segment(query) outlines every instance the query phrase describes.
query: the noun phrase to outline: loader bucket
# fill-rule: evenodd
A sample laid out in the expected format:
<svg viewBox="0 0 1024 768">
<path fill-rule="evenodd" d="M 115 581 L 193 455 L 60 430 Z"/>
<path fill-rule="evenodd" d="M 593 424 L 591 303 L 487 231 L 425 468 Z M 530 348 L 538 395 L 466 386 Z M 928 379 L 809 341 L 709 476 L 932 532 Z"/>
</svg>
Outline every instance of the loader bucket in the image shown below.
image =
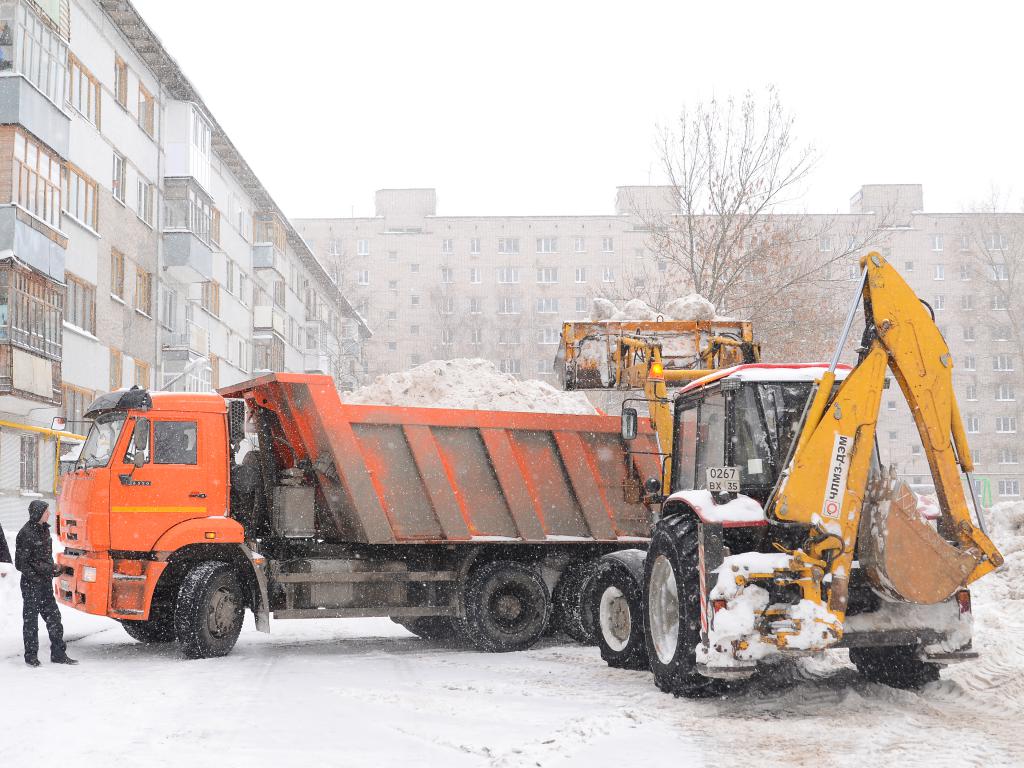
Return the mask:
<svg viewBox="0 0 1024 768">
<path fill-rule="evenodd" d="M 907 485 L 901 482 L 895 485 L 886 484 L 884 492 L 870 495 L 862 514 L 858 554 L 860 564 L 874 587 L 888 597 L 909 603 L 932 604 L 943 601 L 965 586 L 978 561 L 975 554 L 957 548 L 944 539 L 919 513 L 917 497 Z"/>
</svg>

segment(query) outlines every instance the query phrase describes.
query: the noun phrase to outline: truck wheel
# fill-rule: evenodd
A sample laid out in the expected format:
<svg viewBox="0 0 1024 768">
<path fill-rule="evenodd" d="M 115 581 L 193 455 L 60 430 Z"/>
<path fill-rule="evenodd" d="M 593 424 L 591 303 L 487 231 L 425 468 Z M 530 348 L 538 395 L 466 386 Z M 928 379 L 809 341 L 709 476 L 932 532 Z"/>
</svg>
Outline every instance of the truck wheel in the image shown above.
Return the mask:
<svg viewBox="0 0 1024 768">
<path fill-rule="evenodd" d="M 593 579 L 589 597 L 593 611 L 598 617 L 597 643 L 603 660 L 611 667 L 617 668 L 643 670 L 648 669 L 648 658 L 644 635 L 642 600 L 642 571 L 636 576 L 620 561 L 610 558 L 603 558 Z"/>
<path fill-rule="evenodd" d="M 141 643 L 150 644 L 171 642 L 175 640 L 175 633 L 173 615 L 164 615 L 143 621 L 129 620 L 119 620 L 129 637 Z"/>
<path fill-rule="evenodd" d="M 849 652 L 851 662 L 855 665 L 862 676 L 870 681 L 901 689 L 915 689 L 939 679 L 940 665 L 920 660 L 917 655 L 918 648 L 910 646 L 893 647 L 851 648 Z"/>
<path fill-rule="evenodd" d="M 591 580 L 597 568 L 597 561 L 590 560 L 570 564 L 563 571 L 554 589 L 552 597 L 553 609 L 551 623 L 556 629 L 560 630 L 574 640 L 585 645 L 592 645 L 597 641 L 596 622 L 591 601 L 586 599 Z"/>
<path fill-rule="evenodd" d="M 203 562 L 187 574 L 179 590 L 175 608 L 174 621 L 175 635 L 187 658 L 207 658 L 227 655 L 235 645 L 241 629 L 244 613 L 244 595 L 234 568 L 222 562 Z"/>
<path fill-rule="evenodd" d="M 661 520 L 655 525 L 645 564 L 643 602 L 645 645 L 657 687 L 662 691 L 685 697 L 698 697 L 716 694 L 720 686 L 717 682 L 697 673 L 695 648 L 701 639 L 700 603 L 702 598 L 700 590 L 697 533 L 697 524 L 692 516 L 684 514 Z"/>
<path fill-rule="evenodd" d="M 392 621 L 402 626 L 410 632 L 424 640 L 444 642 L 454 642 L 462 639 L 458 624 L 453 618 L 446 616 L 425 616 L 412 618 L 402 617 L 391 617 Z"/>
<path fill-rule="evenodd" d="M 481 566 L 470 574 L 464 592 L 465 618 L 462 623 L 464 634 L 478 649 L 493 652 L 522 650 L 534 645 L 543 633 L 551 613 L 551 602 L 545 582 L 536 568 L 516 561 L 494 561 Z"/>
</svg>

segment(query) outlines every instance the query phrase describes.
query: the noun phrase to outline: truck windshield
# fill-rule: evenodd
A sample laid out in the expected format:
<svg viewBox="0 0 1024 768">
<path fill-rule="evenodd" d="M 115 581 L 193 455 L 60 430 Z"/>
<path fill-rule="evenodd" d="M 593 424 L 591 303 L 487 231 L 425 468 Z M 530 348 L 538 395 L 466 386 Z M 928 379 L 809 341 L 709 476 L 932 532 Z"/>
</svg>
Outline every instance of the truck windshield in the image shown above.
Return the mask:
<svg viewBox="0 0 1024 768">
<path fill-rule="evenodd" d="M 795 436 L 811 387 L 809 383 L 773 383 L 746 384 L 736 402 L 734 452 L 733 463 L 739 466 L 742 484 L 768 485 L 774 482 Z"/>
<path fill-rule="evenodd" d="M 78 465 L 87 468 L 105 467 L 109 461 L 115 444 L 126 419 L 126 414 L 122 412 L 111 412 L 98 417 L 93 424 L 81 451 L 78 461 Z"/>
</svg>

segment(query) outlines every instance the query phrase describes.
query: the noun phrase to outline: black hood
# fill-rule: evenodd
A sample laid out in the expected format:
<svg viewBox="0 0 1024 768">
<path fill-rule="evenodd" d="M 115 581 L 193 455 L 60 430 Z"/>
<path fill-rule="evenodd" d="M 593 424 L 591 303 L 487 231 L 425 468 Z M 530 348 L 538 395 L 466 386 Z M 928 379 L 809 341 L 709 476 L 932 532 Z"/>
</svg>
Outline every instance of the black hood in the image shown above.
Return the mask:
<svg viewBox="0 0 1024 768">
<path fill-rule="evenodd" d="M 48 508 L 48 503 L 42 500 L 37 499 L 29 503 L 29 520 L 34 523 L 38 523 L 45 512 Z"/>
<path fill-rule="evenodd" d="M 149 410 L 152 406 L 152 401 L 148 391 L 141 389 L 136 385 L 127 390 L 119 390 L 101 395 L 88 407 L 84 415 L 88 419 L 93 419 L 104 412 L 115 410 Z"/>
</svg>

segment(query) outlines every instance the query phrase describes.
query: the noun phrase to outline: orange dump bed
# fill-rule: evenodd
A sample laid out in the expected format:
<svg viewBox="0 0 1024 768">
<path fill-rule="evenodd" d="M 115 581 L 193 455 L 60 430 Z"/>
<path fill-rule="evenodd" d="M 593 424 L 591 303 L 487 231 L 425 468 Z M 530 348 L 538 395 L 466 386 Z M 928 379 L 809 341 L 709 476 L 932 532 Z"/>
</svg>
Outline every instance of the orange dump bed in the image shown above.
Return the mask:
<svg viewBox="0 0 1024 768">
<path fill-rule="evenodd" d="M 624 501 L 625 481 L 659 476 L 660 464 L 653 432 L 643 430 L 627 452 L 617 417 L 353 405 L 342 404 L 330 377 L 315 375 L 275 374 L 220 390 L 225 397 L 240 398 L 276 414 L 275 449 L 279 464 L 290 466 L 308 461 L 319 482 L 317 528 L 326 539 L 373 544 L 490 541 L 540 542 L 581 541 L 614 542 L 648 536 L 651 516 L 642 504 Z"/>
</svg>

